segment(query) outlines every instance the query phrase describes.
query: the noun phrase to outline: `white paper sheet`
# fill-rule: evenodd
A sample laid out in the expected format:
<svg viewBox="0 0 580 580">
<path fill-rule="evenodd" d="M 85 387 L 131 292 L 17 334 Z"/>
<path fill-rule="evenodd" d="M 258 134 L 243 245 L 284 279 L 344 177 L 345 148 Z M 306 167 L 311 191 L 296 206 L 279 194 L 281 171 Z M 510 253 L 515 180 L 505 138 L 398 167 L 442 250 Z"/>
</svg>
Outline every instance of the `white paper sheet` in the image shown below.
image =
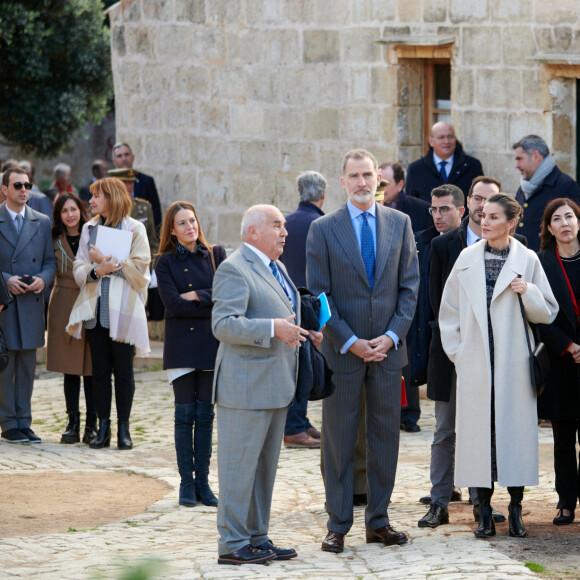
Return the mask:
<svg viewBox="0 0 580 580">
<path fill-rule="evenodd" d="M 120 262 L 129 257 L 133 233 L 129 231 L 121 230 L 101 225 L 98 226 L 95 246 L 106 256 L 112 255 Z"/>
</svg>

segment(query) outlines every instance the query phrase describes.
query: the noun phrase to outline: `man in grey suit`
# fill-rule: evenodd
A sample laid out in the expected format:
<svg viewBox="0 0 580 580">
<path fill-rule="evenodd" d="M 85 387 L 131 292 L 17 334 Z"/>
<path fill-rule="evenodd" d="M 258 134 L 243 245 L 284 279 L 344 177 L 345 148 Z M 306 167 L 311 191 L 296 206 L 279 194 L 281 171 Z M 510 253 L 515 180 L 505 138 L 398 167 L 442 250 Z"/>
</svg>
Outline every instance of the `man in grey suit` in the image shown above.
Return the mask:
<svg viewBox="0 0 580 580">
<path fill-rule="evenodd" d="M 282 253 L 287 234 L 283 214 L 275 206 L 260 205 L 249 208 L 242 219 L 241 234 L 244 244 L 222 263 L 215 274 L 213 292 L 212 330 L 220 343 L 217 355 L 214 382 L 214 398 L 217 404 L 219 497 L 217 524 L 220 535 L 218 542 L 219 564 L 261 563 L 273 559 L 286 560 L 296 556 L 294 549 L 275 546 L 268 536 L 269 519 L 273 489 L 287 411 L 295 393 L 298 368 L 298 349 L 308 332 L 300 328 L 300 297 L 279 258 Z"/>
<path fill-rule="evenodd" d="M 359 411 L 363 386 L 366 405 L 367 475 L 368 504 L 365 513 L 366 541 L 389 545 L 406 543 L 407 537 L 390 526 L 387 510 L 393 488 L 398 457 L 402 369 L 407 362 L 405 339 L 415 311 L 419 281 L 419 273 L 411 222 L 407 215 L 375 203 L 374 196 L 381 178 L 374 155 L 358 148 L 347 153 L 343 161 L 342 185 L 348 196 L 347 204 L 336 211 L 313 222 L 307 240 L 307 276 L 309 287 L 314 294 L 326 292 L 332 313 L 324 333 L 326 338 L 321 349 L 334 373 L 335 393 L 323 401 L 322 443 L 325 460 L 325 480 L 328 532 L 322 544 L 322 551 L 343 552 L 344 538 L 353 524 L 353 470 Z"/>
<path fill-rule="evenodd" d="M 19 442 L 40 443 L 40 438 L 31 430 L 31 401 L 36 363 L 36 349 L 44 345 L 44 290 L 52 283 L 56 270 L 56 260 L 54 252 L 49 219 L 26 205 L 31 185 L 26 170 L 16 167 L 7 170 L 2 177 L 2 190 L 7 199 L 0 207 L 0 268 L 8 289 L 16 300 L 0 314 L 0 325 L 5 335 L 9 352 L 9 365 L 0 376 L 0 426 L 2 430 L 2 440 L 14 443 Z"/>
</svg>

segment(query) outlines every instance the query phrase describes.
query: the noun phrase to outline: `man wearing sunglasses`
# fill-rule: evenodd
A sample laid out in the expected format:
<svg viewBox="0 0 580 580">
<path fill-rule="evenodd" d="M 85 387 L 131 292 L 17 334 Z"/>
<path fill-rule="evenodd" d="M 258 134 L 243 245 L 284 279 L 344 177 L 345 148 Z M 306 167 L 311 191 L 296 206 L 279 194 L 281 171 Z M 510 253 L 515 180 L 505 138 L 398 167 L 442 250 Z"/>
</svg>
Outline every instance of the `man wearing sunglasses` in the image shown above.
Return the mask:
<svg viewBox="0 0 580 580">
<path fill-rule="evenodd" d="M 56 270 L 56 260 L 54 252 L 49 219 L 26 205 L 32 185 L 25 170 L 18 166 L 7 170 L 2 177 L 2 191 L 7 200 L 0 206 L 0 268 L 8 289 L 15 298 L 14 302 L 0 313 L 0 324 L 5 336 L 9 352 L 9 363 L 4 372 L 0 373 L 0 424 L 2 441 L 13 443 L 21 442 L 40 443 L 40 438 L 31 430 L 31 401 L 36 363 L 36 349 L 44 345 L 44 291 L 52 283 Z"/>
</svg>

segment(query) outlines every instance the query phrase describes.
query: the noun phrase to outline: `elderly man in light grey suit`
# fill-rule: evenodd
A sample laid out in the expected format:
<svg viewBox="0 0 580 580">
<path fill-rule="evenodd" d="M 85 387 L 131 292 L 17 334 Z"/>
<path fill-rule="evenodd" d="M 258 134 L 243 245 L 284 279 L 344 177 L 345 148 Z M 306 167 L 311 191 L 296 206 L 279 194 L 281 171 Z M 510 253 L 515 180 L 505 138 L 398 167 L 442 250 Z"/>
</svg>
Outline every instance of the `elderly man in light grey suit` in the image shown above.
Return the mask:
<svg viewBox="0 0 580 580">
<path fill-rule="evenodd" d="M 214 397 L 217 404 L 219 499 L 217 522 L 220 538 L 218 542 L 219 564 L 261 563 L 273 559 L 286 560 L 297 556 L 294 549 L 277 547 L 268 537 L 269 520 L 273 488 L 288 407 L 295 394 L 298 366 L 298 349 L 308 332 L 300 328 L 299 294 L 279 259 L 283 250 L 286 236 L 285 219 L 275 206 L 259 205 L 249 209 L 243 217 L 241 230 L 243 245 L 219 266 L 214 279 L 213 293 L 212 330 L 220 342 L 216 362 L 214 382 Z"/>
<path fill-rule="evenodd" d="M 7 199 L 0 207 L 0 268 L 8 289 L 15 298 L 12 304 L 0 314 L 0 325 L 5 335 L 9 352 L 9 365 L 0 375 L 0 424 L 3 441 L 12 442 L 40 443 L 41 439 L 31 429 L 31 401 L 36 363 L 36 349 L 43 346 L 45 329 L 44 316 L 44 290 L 52 283 L 56 270 L 56 260 L 54 252 L 49 219 L 26 205 L 31 185 L 26 171 L 18 167 L 7 169 L 2 178 L 2 190 Z"/>
<path fill-rule="evenodd" d="M 359 410 L 363 385 L 366 405 L 367 469 L 368 504 L 365 513 L 366 541 L 390 545 L 406 543 L 407 537 L 390 526 L 387 510 L 393 488 L 398 457 L 401 392 L 401 372 L 407 361 L 405 339 L 415 312 L 419 282 L 419 271 L 411 223 L 407 215 L 375 203 L 374 196 L 381 179 L 374 156 L 365 150 L 356 149 L 347 153 L 343 161 L 342 185 L 348 196 L 347 204 L 336 211 L 313 222 L 307 240 L 307 276 L 309 288 L 316 294 L 323 292 L 327 294 L 332 314 L 324 333 L 326 338 L 321 349 L 334 373 L 335 393 L 323 402 L 322 442 L 325 461 L 325 479 L 328 533 L 322 544 L 322 551 L 343 552 L 344 538 L 353 524 L 353 474 Z"/>
</svg>

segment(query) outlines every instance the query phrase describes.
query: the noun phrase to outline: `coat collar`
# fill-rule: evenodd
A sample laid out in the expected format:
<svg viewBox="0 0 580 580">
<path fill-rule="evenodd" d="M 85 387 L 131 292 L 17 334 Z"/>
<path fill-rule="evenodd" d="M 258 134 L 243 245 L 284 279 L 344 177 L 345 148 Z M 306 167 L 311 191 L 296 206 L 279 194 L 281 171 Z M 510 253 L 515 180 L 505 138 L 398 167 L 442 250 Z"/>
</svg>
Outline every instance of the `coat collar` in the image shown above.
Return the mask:
<svg viewBox="0 0 580 580">
<path fill-rule="evenodd" d="M 242 254 L 247 261 L 251 263 L 253 271 L 263 279 L 279 296 L 291 313 L 293 312 L 293 308 L 286 294 L 279 283 L 274 276 L 271 271 L 260 258 L 260 257 L 244 244 L 242 244 L 241 249 Z M 300 296 L 290 279 L 284 267 L 280 261 L 276 260 L 275 262 L 278 268 L 283 272 L 286 279 L 292 286 L 298 306 L 299 306 Z"/>
<path fill-rule="evenodd" d="M 0 207 L 0 231 L 8 242 L 14 247 L 13 258 L 17 257 L 31 241 L 40 226 L 40 222 L 37 213 L 29 207 L 25 205 L 25 215 L 20 235 L 16 231 L 4 202 Z"/>
</svg>

